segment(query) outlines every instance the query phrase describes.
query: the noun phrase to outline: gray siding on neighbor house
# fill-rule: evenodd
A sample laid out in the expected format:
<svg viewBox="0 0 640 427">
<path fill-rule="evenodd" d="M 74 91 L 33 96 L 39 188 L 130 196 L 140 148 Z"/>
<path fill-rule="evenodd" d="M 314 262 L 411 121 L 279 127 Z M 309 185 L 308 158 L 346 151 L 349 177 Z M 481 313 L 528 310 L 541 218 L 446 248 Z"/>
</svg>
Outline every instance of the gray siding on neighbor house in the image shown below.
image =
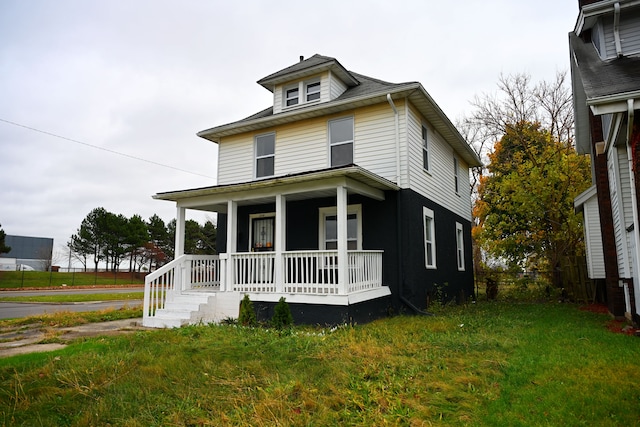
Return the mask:
<svg viewBox="0 0 640 427">
<path fill-rule="evenodd" d="M 619 30 L 620 42 L 623 56 L 640 53 L 640 9 L 632 10 L 622 9 L 620 15 Z M 602 18 L 602 33 L 603 49 L 600 56 L 604 59 L 612 59 L 617 57 L 614 34 L 614 18 L 612 14 Z"/>
</svg>

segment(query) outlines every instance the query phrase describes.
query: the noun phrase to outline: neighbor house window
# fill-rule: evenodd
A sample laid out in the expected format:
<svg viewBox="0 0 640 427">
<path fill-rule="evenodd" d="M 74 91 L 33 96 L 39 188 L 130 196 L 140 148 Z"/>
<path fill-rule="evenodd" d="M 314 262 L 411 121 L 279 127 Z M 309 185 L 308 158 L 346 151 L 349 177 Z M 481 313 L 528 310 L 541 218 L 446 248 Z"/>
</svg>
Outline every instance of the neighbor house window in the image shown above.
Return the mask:
<svg viewBox="0 0 640 427">
<path fill-rule="evenodd" d="M 459 187 L 460 183 L 459 174 L 459 164 L 458 160 L 455 156 L 453 159 L 454 171 L 454 189 L 456 194 L 459 193 Z"/>
<path fill-rule="evenodd" d="M 330 164 L 331 167 L 334 167 L 347 165 L 353 163 L 354 124 L 353 116 L 329 121 Z"/>
<path fill-rule="evenodd" d="M 306 102 L 314 101 L 320 99 L 320 82 L 314 82 L 312 83 L 307 83 L 306 86 Z"/>
<path fill-rule="evenodd" d="M 320 208 L 320 217 L 319 232 L 320 250 L 336 250 L 338 241 L 337 220 L 337 210 L 334 206 L 327 208 Z M 361 205 L 350 205 L 347 209 L 347 250 L 361 250 L 361 238 L 362 234 L 361 213 Z"/>
<path fill-rule="evenodd" d="M 272 176 L 274 175 L 275 145 L 275 133 L 269 133 L 271 134 L 260 135 L 255 138 L 255 151 L 256 156 L 255 172 L 256 178 Z"/>
<path fill-rule="evenodd" d="M 428 134 L 428 130 L 426 126 L 422 125 L 422 138 L 423 160 L 423 169 L 426 171 L 430 170 L 429 169 L 429 157 Z"/>
<path fill-rule="evenodd" d="M 431 269 L 436 267 L 436 253 L 435 230 L 434 212 L 426 207 L 423 207 L 424 242 L 425 246 L 425 267 Z"/>
<path fill-rule="evenodd" d="M 464 251 L 464 240 L 463 229 L 462 224 L 456 222 L 456 254 L 458 270 L 463 271 L 465 270 Z"/>
</svg>

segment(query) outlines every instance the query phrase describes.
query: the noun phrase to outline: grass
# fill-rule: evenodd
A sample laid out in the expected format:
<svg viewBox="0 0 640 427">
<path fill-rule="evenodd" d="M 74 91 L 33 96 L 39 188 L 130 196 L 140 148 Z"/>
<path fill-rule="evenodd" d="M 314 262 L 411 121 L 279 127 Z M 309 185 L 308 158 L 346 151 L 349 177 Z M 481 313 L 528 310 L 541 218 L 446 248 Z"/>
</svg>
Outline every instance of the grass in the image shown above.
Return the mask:
<svg viewBox="0 0 640 427">
<path fill-rule="evenodd" d="M 133 274 L 129 273 L 119 273 L 115 275 L 113 272 L 90 273 L 83 273 L 75 272 L 67 273 L 59 272 L 21 271 L 2 271 L 0 274 L 0 288 L 22 288 L 55 287 L 67 286 L 68 287 L 78 286 L 113 285 L 144 284 L 144 279 L 142 275 L 138 273 Z"/>
<path fill-rule="evenodd" d="M 132 318 L 142 317 L 142 308 L 139 306 L 125 306 L 119 309 L 109 309 L 85 312 L 74 312 L 64 311 L 53 313 L 14 319 L 6 319 L 0 320 L 0 332 L 21 327 L 41 328 L 78 326 L 82 324 L 102 322 Z"/>
<path fill-rule="evenodd" d="M 637 368 L 640 339 L 607 330 L 607 316 L 584 311 L 571 304 L 484 302 L 467 306 L 443 308 L 437 317 L 397 316 L 365 325 L 330 329 L 298 327 L 283 331 L 232 326 L 196 326 L 80 340 L 60 351 L 9 358 L 0 361 L 0 425 L 191 426 L 243 426 L 488 425 L 597 425 L 601 426 L 638 425 L 640 421 L 640 372 Z"/>
<path fill-rule="evenodd" d="M 140 300 L 142 300 L 144 296 L 144 292 L 131 292 L 129 293 L 113 293 L 79 294 L 42 295 L 36 296 L 18 296 L 8 297 L 0 296 L 0 302 L 34 302 L 57 303 L 87 302 L 100 301 Z"/>
</svg>

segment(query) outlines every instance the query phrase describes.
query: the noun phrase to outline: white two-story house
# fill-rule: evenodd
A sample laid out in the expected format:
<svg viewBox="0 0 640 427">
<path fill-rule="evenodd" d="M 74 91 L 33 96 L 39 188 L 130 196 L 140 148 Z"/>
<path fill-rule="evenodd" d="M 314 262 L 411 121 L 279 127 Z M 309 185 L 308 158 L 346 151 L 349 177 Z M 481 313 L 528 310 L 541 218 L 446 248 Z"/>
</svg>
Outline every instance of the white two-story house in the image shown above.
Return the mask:
<svg viewBox="0 0 640 427">
<path fill-rule="evenodd" d="M 315 55 L 257 81 L 273 94 L 273 106 L 244 119 L 198 132 L 199 136 L 218 145 L 218 186 L 159 193 L 154 198 L 177 203 L 176 260 L 146 278 L 144 325 L 164 327 L 202 321 L 215 321 L 238 316 L 239 301 L 246 293 L 253 302 L 259 319 L 269 319 L 276 301 L 285 296 L 296 323 L 330 324 L 363 322 L 392 313 L 425 310 L 435 293 L 449 299 L 464 299 L 473 295 L 469 168 L 479 166 L 481 161 L 419 82 L 392 84 L 347 70 L 334 58 Z M 184 253 L 184 219 L 187 208 L 218 213 L 217 256 L 195 256 Z"/>
<path fill-rule="evenodd" d="M 617 317 L 625 316 L 640 320 L 640 226 L 638 208 L 640 181 L 640 118 L 636 112 L 640 109 L 640 2 L 636 0 L 579 0 L 580 10 L 574 31 L 569 36 L 576 131 L 576 143 L 578 151 L 591 156 L 593 186 L 575 200 L 575 206 L 584 213 L 589 278 L 601 282 L 610 313 Z"/>
</svg>

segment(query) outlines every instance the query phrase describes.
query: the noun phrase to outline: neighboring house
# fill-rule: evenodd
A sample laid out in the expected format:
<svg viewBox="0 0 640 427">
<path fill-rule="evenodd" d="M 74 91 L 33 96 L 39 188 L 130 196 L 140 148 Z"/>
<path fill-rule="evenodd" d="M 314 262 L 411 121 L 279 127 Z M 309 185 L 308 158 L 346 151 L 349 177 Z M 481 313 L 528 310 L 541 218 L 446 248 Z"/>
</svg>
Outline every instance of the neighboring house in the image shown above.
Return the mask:
<svg viewBox="0 0 640 427">
<path fill-rule="evenodd" d="M 640 133 L 638 112 L 640 105 L 640 4 L 637 0 L 617 1 L 584 1 L 579 1 L 580 11 L 574 31 L 569 35 L 576 129 L 576 139 L 579 152 L 591 155 L 593 187 L 575 199 L 576 208 L 584 212 L 589 277 L 604 282 L 609 310 L 612 315 L 632 317 L 637 321 L 640 307 L 640 272 L 638 261 L 640 257 L 640 225 L 638 213 L 638 202 L 640 183 Z"/>
<path fill-rule="evenodd" d="M 47 271 L 51 267 L 53 246 L 53 239 L 49 238 L 5 235 L 5 245 L 12 249 L 7 253 L 0 254 L 0 271 L 32 270 L 43 271 Z"/>
<path fill-rule="evenodd" d="M 331 324 L 363 322 L 392 313 L 426 310 L 429 298 L 440 296 L 462 300 L 473 295 L 469 168 L 481 165 L 480 160 L 419 82 L 392 84 L 346 70 L 335 58 L 316 55 L 257 81 L 273 94 L 273 106 L 245 119 L 198 132 L 199 136 L 219 145 L 217 186 L 156 194 L 153 198 L 177 202 L 176 260 L 148 276 L 145 293 L 144 325 L 160 327 L 237 317 L 240 298 L 247 293 L 257 309 L 258 319 L 269 319 L 275 303 L 283 296 L 289 304 L 296 323 Z M 219 256 L 184 255 L 185 209 L 218 212 L 217 248 Z"/>
</svg>

